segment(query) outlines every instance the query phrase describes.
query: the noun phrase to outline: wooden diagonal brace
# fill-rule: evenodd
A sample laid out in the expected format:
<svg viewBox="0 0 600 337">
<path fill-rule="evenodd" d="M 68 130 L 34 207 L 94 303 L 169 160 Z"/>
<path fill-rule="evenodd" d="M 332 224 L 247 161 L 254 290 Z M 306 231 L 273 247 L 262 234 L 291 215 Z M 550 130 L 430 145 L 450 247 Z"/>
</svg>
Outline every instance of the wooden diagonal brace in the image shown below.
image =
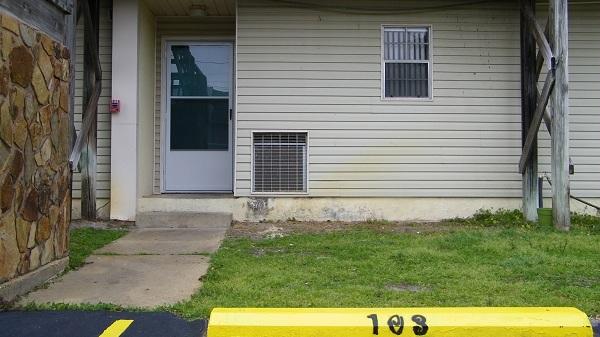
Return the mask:
<svg viewBox="0 0 600 337">
<path fill-rule="evenodd" d="M 536 64 L 536 79 L 539 79 L 544 63 L 544 57 L 540 50 L 537 55 Z M 549 37 L 549 21 L 547 21 L 545 27 L 544 34 L 544 36 L 548 41 Z"/>
<path fill-rule="evenodd" d="M 82 150 L 89 133 L 92 125 L 97 121 L 96 110 L 102 87 L 101 81 L 102 77 L 100 62 L 95 35 L 90 31 L 89 38 L 85 42 L 91 52 L 91 58 L 93 61 L 95 81 L 88 103 L 86 106 L 82 126 L 73 146 L 69 159 L 69 163 L 72 170 L 78 165 Z M 92 20 L 89 4 L 85 1 L 81 1 L 80 4 L 84 20 Z M 92 30 L 91 25 L 85 25 L 86 29 Z"/>
<path fill-rule="evenodd" d="M 546 108 L 543 115 L 543 119 L 546 126 L 547 130 L 550 135 L 551 136 L 552 114 L 549 107 L 546 107 Z"/>
<path fill-rule="evenodd" d="M 543 118 L 546 128 L 550 136 L 552 136 L 552 118 L 553 114 L 550 107 L 548 105 L 544 111 Z M 570 175 L 574 174 L 575 167 L 573 161 L 571 157 L 569 157 L 569 171 Z M 572 197 L 572 198 L 581 202 L 583 201 L 577 199 L 577 198 Z M 539 89 L 538 91 L 538 97 L 540 96 Z"/>
<path fill-rule="evenodd" d="M 536 107 L 525 142 L 519 164 L 519 172 L 523 173 L 525 170 L 527 160 L 531 154 L 534 142 L 542 120 L 552 91 L 554 87 L 555 77 L 553 72 L 549 72 L 546 78 L 542 92 L 538 97 Z"/>
<path fill-rule="evenodd" d="M 545 26 L 547 27 L 546 32 L 544 32 L 535 18 L 531 13 L 525 13 L 529 19 L 530 28 L 533 32 L 540 53 L 546 61 L 548 70 L 554 72 L 556 68 L 556 60 L 553 54 L 552 49 L 549 43 L 547 38 L 548 34 L 548 24 Z M 538 66 L 542 64 L 539 57 L 538 58 Z"/>
</svg>

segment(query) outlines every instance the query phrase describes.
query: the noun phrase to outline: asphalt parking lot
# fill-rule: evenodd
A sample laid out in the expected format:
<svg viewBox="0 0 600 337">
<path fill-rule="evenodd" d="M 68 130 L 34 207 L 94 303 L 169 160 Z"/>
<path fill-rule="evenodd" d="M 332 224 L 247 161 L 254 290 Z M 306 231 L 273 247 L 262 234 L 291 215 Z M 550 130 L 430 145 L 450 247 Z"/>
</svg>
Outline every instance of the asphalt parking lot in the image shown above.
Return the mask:
<svg viewBox="0 0 600 337">
<path fill-rule="evenodd" d="M 116 312 L 50 311 L 9 311 L 0 313 L 0 337 L 15 337 L 92 337 L 121 337 L 198 337 L 205 336 L 206 328 L 206 320 L 187 321 L 170 313 Z"/>
</svg>

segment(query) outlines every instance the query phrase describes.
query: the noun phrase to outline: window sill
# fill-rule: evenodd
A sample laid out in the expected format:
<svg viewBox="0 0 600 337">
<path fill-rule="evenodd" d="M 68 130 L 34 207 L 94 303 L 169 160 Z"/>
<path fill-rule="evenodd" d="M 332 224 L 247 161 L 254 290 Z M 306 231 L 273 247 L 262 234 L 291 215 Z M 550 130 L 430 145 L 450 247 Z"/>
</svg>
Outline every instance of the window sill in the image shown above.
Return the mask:
<svg viewBox="0 0 600 337">
<path fill-rule="evenodd" d="M 414 97 L 380 97 L 381 102 L 429 102 L 433 102 L 433 97 L 420 98 Z"/>
<path fill-rule="evenodd" d="M 309 196 L 309 192 L 250 192 L 251 196 L 270 197 L 287 197 L 285 196 L 292 197 L 305 197 Z"/>
</svg>

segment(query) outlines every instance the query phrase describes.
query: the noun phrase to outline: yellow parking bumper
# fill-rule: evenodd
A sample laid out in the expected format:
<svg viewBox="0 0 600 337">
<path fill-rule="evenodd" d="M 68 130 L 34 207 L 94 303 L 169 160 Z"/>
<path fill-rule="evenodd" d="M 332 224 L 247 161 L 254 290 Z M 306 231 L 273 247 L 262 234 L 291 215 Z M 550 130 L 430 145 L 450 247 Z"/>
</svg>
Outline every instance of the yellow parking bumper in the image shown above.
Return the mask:
<svg viewBox="0 0 600 337">
<path fill-rule="evenodd" d="M 369 309 L 348 308 L 330 309 L 293 309 L 217 308 L 212 311 L 209 322 L 207 337 L 359 337 L 384 336 L 476 337 L 592 337 L 593 333 L 590 322 L 586 314 L 574 308 L 391 308 Z"/>
</svg>

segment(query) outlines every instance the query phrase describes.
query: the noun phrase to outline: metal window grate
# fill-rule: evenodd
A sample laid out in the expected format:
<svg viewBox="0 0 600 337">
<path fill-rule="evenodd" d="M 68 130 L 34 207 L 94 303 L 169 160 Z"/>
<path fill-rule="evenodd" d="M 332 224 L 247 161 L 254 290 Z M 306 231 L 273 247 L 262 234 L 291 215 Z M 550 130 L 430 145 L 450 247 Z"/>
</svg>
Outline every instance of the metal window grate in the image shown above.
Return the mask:
<svg viewBox="0 0 600 337">
<path fill-rule="evenodd" d="M 253 192 L 306 192 L 307 171 L 307 133 L 287 132 L 255 132 L 253 135 Z"/>
<path fill-rule="evenodd" d="M 430 96 L 430 69 L 431 65 L 430 54 L 430 35 L 429 28 L 423 27 L 389 27 L 383 29 L 383 49 L 384 63 L 385 97 L 411 97 L 422 98 Z"/>
</svg>

